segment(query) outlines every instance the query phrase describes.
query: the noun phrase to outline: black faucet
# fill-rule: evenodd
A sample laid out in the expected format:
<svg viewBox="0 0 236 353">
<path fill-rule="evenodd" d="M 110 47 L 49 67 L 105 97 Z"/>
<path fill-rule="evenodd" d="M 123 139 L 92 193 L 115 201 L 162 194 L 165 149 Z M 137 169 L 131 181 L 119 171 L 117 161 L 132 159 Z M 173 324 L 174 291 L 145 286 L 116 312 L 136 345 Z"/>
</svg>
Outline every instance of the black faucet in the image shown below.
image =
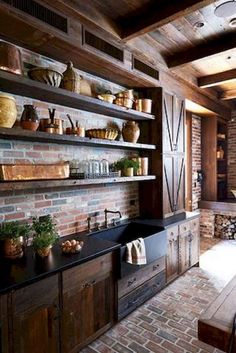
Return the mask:
<svg viewBox="0 0 236 353">
<path fill-rule="evenodd" d="M 113 211 L 106 209 L 104 210 L 105 216 L 105 228 L 108 228 L 108 223 L 107 214 L 110 213 L 115 214 L 119 214 L 120 219 L 122 216 L 120 211 Z"/>
</svg>

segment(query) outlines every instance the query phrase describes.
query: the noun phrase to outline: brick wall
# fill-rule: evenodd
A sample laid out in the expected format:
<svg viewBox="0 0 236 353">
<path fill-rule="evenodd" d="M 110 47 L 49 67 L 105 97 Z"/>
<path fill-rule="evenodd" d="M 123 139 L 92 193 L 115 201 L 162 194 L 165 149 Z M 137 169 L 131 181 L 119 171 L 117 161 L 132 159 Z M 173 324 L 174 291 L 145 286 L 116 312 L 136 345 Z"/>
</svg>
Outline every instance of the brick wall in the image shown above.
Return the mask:
<svg viewBox="0 0 236 353">
<path fill-rule="evenodd" d="M 228 197 L 232 198 L 233 196 L 230 190 L 232 189 L 236 189 L 236 114 L 233 120 L 228 123 L 228 173 Z"/>
<path fill-rule="evenodd" d="M 135 217 L 139 215 L 138 183 L 106 185 L 97 187 L 93 186 L 77 188 L 44 189 L 29 191 L 20 191 L 0 193 L 0 221 L 11 220 L 24 220 L 36 215 L 51 214 L 57 221 L 60 235 L 65 235 L 86 229 L 87 224 L 86 220 L 89 213 L 98 211 L 99 215 L 96 221 L 104 222 L 104 216 L 103 212 L 105 208 L 120 210 L 124 218 Z M 131 153 L 123 150 L 72 146 L 53 144 L 0 140 L 0 163 L 46 163 L 52 163 L 60 161 L 82 160 L 92 158 L 100 160 L 104 158 L 111 162 Z M 68 112 L 74 121 L 78 120 L 81 126 L 88 128 L 98 128 L 113 124 L 121 128 L 123 121 L 119 119 L 115 119 L 91 113 L 68 108 L 58 105 L 54 105 L 24 97 L 19 96 L 15 96 L 16 100 L 19 120 L 23 109 L 23 104 L 32 104 L 36 106 L 40 118 L 48 117 L 48 108 L 56 108 L 56 117 L 60 118 L 64 120 L 64 127 L 69 126 L 66 116 Z M 26 50 L 21 49 L 24 63 L 26 68 L 31 65 L 44 66 L 49 66 L 63 72 L 66 66 Z M 124 88 L 120 86 L 79 71 L 90 82 L 94 95 L 101 89 L 108 89 L 115 93 Z"/>
<path fill-rule="evenodd" d="M 192 209 L 194 210 L 198 209 L 198 203 L 201 199 L 201 185 L 202 184 L 197 181 L 197 170 L 201 170 L 201 118 L 197 116 L 193 115 L 192 118 Z"/>
</svg>

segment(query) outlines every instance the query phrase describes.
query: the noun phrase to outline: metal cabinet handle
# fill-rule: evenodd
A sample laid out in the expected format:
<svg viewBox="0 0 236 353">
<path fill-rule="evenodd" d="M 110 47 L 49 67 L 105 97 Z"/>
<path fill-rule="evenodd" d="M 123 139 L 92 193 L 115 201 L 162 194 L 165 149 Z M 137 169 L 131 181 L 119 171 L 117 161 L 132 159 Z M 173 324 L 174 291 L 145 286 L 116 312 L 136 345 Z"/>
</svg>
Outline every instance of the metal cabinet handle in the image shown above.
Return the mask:
<svg viewBox="0 0 236 353">
<path fill-rule="evenodd" d="M 128 287 L 132 285 L 136 280 L 135 276 L 132 280 L 128 281 Z"/>
<path fill-rule="evenodd" d="M 159 264 L 155 265 L 153 265 L 153 270 L 154 272 L 157 268 L 158 270 Z"/>
<path fill-rule="evenodd" d="M 84 284 L 83 287 L 84 288 L 88 288 L 92 286 L 96 283 L 96 280 L 95 279 L 91 281 Z"/>
</svg>

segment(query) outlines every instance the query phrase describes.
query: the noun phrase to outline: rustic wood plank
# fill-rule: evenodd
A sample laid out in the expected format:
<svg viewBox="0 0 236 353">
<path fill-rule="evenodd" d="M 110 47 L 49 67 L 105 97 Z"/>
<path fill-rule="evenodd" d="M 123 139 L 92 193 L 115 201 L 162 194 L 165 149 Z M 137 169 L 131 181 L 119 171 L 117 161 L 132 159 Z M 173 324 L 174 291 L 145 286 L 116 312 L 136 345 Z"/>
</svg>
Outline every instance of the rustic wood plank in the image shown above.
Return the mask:
<svg viewBox="0 0 236 353">
<path fill-rule="evenodd" d="M 8 182 L 0 181 L 0 194 L 5 191 L 24 190 L 41 189 L 67 187 L 79 187 L 92 185 L 96 185 L 116 183 L 132 182 L 156 180 L 156 176 L 152 175 L 146 176 L 122 177 L 114 177 L 90 179 L 73 179 L 53 180 L 49 180 L 27 181 L 16 181 Z"/>
<path fill-rule="evenodd" d="M 166 0 L 158 4 L 158 8 L 155 1 L 150 2 L 150 5 L 146 4 L 143 8 L 135 10 L 132 15 L 130 14 L 122 18 L 118 22 L 120 26 L 122 33 L 121 37 L 125 40 L 129 40 L 152 31 L 168 23 L 197 10 L 212 3 L 214 0 L 181 0 L 183 1 L 175 0 Z"/>
<path fill-rule="evenodd" d="M 230 335 L 231 333 L 234 315 L 236 311 L 236 275 L 223 290 L 217 298 L 211 305 L 208 309 L 200 318 L 198 322 L 198 338 L 202 341 L 215 347 L 226 352 L 228 349 Z M 236 347 L 235 345 L 233 352 L 234 353 L 236 352 Z"/>
<path fill-rule="evenodd" d="M 215 201 L 203 201 L 203 200 L 199 202 L 199 207 L 202 209 L 209 209 L 220 212 L 221 211 L 232 212 L 236 211 L 236 200 L 234 199 L 228 201 L 230 202 L 226 202 L 222 201 L 223 202 Z"/>
<path fill-rule="evenodd" d="M 21 140 L 26 141 L 39 142 L 52 143 L 72 145 L 82 145 L 86 146 L 114 148 L 128 149 L 155 150 L 157 146 L 149 144 L 133 143 L 121 141 L 101 139 L 94 138 L 90 139 L 90 138 L 68 135 L 51 134 L 49 133 L 37 131 L 36 132 L 27 130 L 19 129 L 11 128 L 13 129 L 7 128 L 0 128 L 0 139 Z"/>
<path fill-rule="evenodd" d="M 210 75 L 201 77 L 198 78 L 198 86 L 202 88 L 206 88 L 215 86 L 223 84 L 231 81 L 236 80 L 236 69 L 232 69 L 232 70 L 225 71 Z"/>
<path fill-rule="evenodd" d="M 166 56 L 166 61 L 169 68 L 175 68 L 179 66 L 184 65 L 193 61 L 205 58 L 210 56 L 216 54 L 235 48 L 236 44 L 236 38 L 235 33 L 228 33 L 224 35 L 221 35 L 218 39 L 209 40 L 207 43 L 205 42 L 195 46 L 193 48 L 189 48 L 178 52 L 172 55 Z"/>
<path fill-rule="evenodd" d="M 235 99 L 236 97 L 236 89 L 232 89 L 232 90 L 225 91 L 220 94 L 220 99 L 223 100 L 228 100 Z"/>
<path fill-rule="evenodd" d="M 85 96 L 59 88 L 50 86 L 46 84 L 39 82 L 17 75 L 12 74 L 4 71 L 0 71 L 0 90 L 2 91 L 20 95 L 37 99 L 48 102 L 86 111 L 127 120 L 152 120 L 155 118 L 153 115 L 126 108 L 91 97 Z"/>
</svg>

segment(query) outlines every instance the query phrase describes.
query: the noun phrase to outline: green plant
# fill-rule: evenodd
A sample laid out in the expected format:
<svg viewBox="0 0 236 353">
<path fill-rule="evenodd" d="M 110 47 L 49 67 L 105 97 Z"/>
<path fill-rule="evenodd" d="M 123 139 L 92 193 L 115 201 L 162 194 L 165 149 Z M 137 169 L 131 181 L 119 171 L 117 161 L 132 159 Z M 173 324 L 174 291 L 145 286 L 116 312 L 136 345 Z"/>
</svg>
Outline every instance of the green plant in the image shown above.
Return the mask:
<svg viewBox="0 0 236 353">
<path fill-rule="evenodd" d="M 58 239 L 58 234 L 56 230 L 56 226 L 51 216 L 49 215 L 48 215 L 41 218 L 34 217 L 33 220 L 32 228 L 34 232 L 32 246 L 33 244 L 34 249 L 36 250 L 48 247 L 54 244 Z"/>
<path fill-rule="evenodd" d="M 28 239 L 30 232 L 31 228 L 29 224 L 22 224 L 17 221 L 12 221 L 14 222 L 5 222 L 0 224 L 0 237 L 2 240 L 7 239 L 15 239 L 21 237 L 22 237 L 26 240 Z"/>
<path fill-rule="evenodd" d="M 125 158 L 123 158 L 119 160 L 114 164 L 115 169 L 118 170 L 124 170 L 129 168 L 133 168 L 135 172 L 136 171 L 137 171 L 139 167 L 139 162 L 137 160 Z"/>
</svg>

